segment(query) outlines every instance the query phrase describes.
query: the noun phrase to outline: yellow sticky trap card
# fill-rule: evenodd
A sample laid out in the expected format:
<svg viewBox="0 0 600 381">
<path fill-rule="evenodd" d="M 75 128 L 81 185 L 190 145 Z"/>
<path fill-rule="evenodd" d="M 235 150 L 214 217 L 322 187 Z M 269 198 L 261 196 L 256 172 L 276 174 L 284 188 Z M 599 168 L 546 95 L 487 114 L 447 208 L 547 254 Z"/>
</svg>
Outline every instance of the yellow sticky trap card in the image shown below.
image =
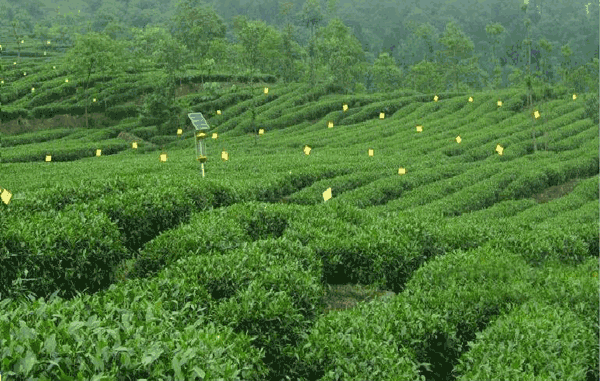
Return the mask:
<svg viewBox="0 0 600 381">
<path fill-rule="evenodd" d="M 213 133 L 212 136 L 213 139 L 217 139 L 218 138 L 218 134 L 217 133 Z"/>
<path fill-rule="evenodd" d="M 434 95 L 434 101 L 437 102 L 439 98 L 438 98 L 437 94 L 435 97 Z"/>
<path fill-rule="evenodd" d="M 177 131 L 177 135 L 181 135 L 182 133 L 182 129 L 178 129 Z"/>
<path fill-rule="evenodd" d="M 12 194 L 7 190 L 5 189 L 4 188 L 0 194 L 0 197 L 4 203 L 8 205 L 9 204 L 12 197 Z"/>
<path fill-rule="evenodd" d="M 35 92 L 35 88 L 33 88 L 31 89 L 32 93 Z"/>
<path fill-rule="evenodd" d="M 368 154 L 371 158 L 374 154 L 374 153 L 373 149 L 369 149 L 368 152 Z"/>
<path fill-rule="evenodd" d="M 164 154 L 164 153 L 160 155 L 160 162 L 166 162 L 167 160 L 167 154 Z"/>
<path fill-rule="evenodd" d="M 575 94 L 573 94 L 573 100 L 576 100 L 577 99 L 577 95 Z"/>
<path fill-rule="evenodd" d="M 460 143 L 461 141 L 461 140 L 460 136 L 457 136 L 456 139 L 457 143 Z"/>
<path fill-rule="evenodd" d="M 328 123 L 328 128 L 333 128 L 333 123 L 334 122 L 330 121 Z"/>
<path fill-rule="evenodd" d="M 217 110 L 217 115 L 221 115 L 221 110 Z"/>
<path fill-rule="evenodd" d="M 51 155 L 47 155 L 45 159 L 46 162 L 50 162 L 51 160 Z"/>
<path fill-rule="evenodd" d="M 223 161 L 227 161 L 229 157 L 228 156 L 228 152 L 224 151 L 222 151 L 221 158 Z"/>
<path fill-rule="evenodd" d="M 379 117 L 380 119 L 384 119 L 384 115 L 385 117 L 384 113 L 380 113 Z"/>
<path fill-rule="evenodd" d="M 537 120 L 540 116 L 540 115 L 538 111 L 537 110 L 534 112 L 534 116 Z"/>
<path fill-rule="evenodd" d="M 497 102 L 498 107 L 501 107 L 502 105 L 502 103 L 499 99 Z"/>
<path fill-rule="evenodd" d="M 406 173 L 406 172 L 405 168 L 400 167 L 398 171 L 398 174 L 402 175 Z"/>
<path fill-rule="evenodd" d="M 343 105 L 343 110 L 344 112 L 348 110 L 348 105 L 346 104 Z"/>
<path fill-rule="evenodd" d="M 264 133 L 264 129 L 259 129 L 258 133 L 259 135 L 263 135 Z"/>
<path fill-rule="evenodd" d="M 332 198 L 332 193 L 331 188 L 328 188 L 323 194 L 324 201 L 326 201 Z"/>
<path fill-rule="evenodd" d="M 93 98 L 93 102 L 96 102 L 96 98 Z"/>
<path fill-rule="evenodd" d="M 422 129 L 423 127 L 419 125 L 417 126 L 416 127 L 416 131 L 418 132 L 422 132 Z"/>
<path fill-rule="evenodd" d="M 469 97 L 468 101 L 471 102 L 473 102 L 473 98 L 471 97 Z"/>
<path fill-rule="evenodd" d="M 101 150 L 99 149 L 96 150 L 96 155 L 97 157 L 101 156 Z"/>
<path fill-rule="evenodd" d="M 264 94 L 268 94 L 268 90 L 269 91 L 267 87 L 265 87 L 264 90 Z"/>
<path fill-rule="evenodd" d="M 496 150 L 501 156 L 503 154 L 503 150 L 504 148 L 499 145 L 497 145 Z"/>
<path fill-rule="evenodd" d="M 135 149 L 139 148 L 138 147 L 137 142 L 133 142 L 132 144 L 132 148 Z"/>
<path fill-rule="evenodd" d="M 66 79 L 65 82 L 68 83 L 68 79 Z"/>
<path fill-rule="evenodd" d="M 305 145 L 303 152 L 304 150 L 305 155 L 309 155 L 311 150 L 311 148 L 310 147 L 306 145 L 306 147 Z"/>
</svg>

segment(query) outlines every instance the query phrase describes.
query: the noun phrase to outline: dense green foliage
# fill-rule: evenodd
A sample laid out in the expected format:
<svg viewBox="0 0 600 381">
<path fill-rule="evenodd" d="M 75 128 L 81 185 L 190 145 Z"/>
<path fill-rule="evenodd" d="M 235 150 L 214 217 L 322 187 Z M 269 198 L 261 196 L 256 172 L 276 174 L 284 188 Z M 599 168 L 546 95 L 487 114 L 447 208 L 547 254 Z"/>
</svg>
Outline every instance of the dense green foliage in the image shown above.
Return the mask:
<svg viewBox="0 0 600 381">
<path fill-rule="evenodd" d="M 588 380 L 598 377 L 598 332 L 598 136 L 580 98 L 538 99 L 535 109 L 548 118 L 539 126 L 551 139 L 533 151 L 529 111 L 521 112 L 523 90 L 472 93 L 473 103 L 460 94 L 442 93 L 436 103 L 431 96 L 412 92 L 365 95 L 335 95 L 324 87 L 273 86 L 268 93 L 251 96 L 235 104 L 227 91 L 210 101 L 188 96 L 189 107 L 221 109 L 222 115 L 205 113 L 220 138 L 206 141 L 209 155 L 206 178 L 200 179 L 189 128 L 183 136 L 161 135 L 155 126 L 140 127 L 135 118 L 105 129 L 61 129 L 3 136 L 4 181 L 15 199 L 1 206 L 0 243 L 2 314 L 0 349 L 4 373 L 39 379 L 77 377 L 194 379 L 287 379 L 310 380 L 365 379 L 377 374 L 380 379 L 478 380 L 498 377 Z M 331 285 L 363 284 L 394 292 L 396 297 L 361 302 L 353 309 L 326 312 L 323 299 Z M 572 192 L 541 204 L 534 195 L 574 181 Z M 123 136 L 142 137 L 165 147 L 134 151 Z M 266 130 L 264 136 L 245 136 L 257 126 Z M 219 149 L 227 149 L 231 160 L 217 160 Z M 502 98 L 511 110 L 499 109 L 495 100 Z M 104 148 L 102 157 L 92 157 L 95 146 Z M 324 202 L 323 191 L 332 188 L 332 198 Z M 168 162 L 159 162 L 158 153 L 167 152 Z M 119 139 L 118 151 L 105 150 Z M 58 163 L 43 162 L 49 152 Z M 505 148 L 501 156 L 494 150 L 499 143 Z M 302 150 L 306 144 L 313 149 L 308 156 Z M 255 106 L 255 126 L 249 117 Z"/>
<path fill-rule="evenodd" d="M 283 4 L 267 0 L 242 8 L 239 1 L 219 0 L 213 8 L 192 0 L 170 3 L 94 1 L 81 5 L 83 15 L 58 13 L 45 23 L 37 3 L 0 0 L 0 35 L 11 36 L 1 52 L 0 195 L 13 194 L 9 203 L 0 202 L 0 371 L 5 378 L 41 380 L 390 380 L 599 380 L 598 268 L 599 196 L 597 58 L 589 60 L 589 38 L 564 41 L 553 33 L 560 28 L 579 37 L 597 23 L 597 5 L 588 4 L 593 16 L 583 16 L 583 3 L 532 4 L 521 11 L 518 3 L 481 2 L 467 19 L 450 5 L 394 4 L 329 1 L 325 13 L 322 0 Z M 201 111 L 210 125 L 203 179 L 194 153 L 194 129 L 186 114 Z M 335 287 L 348 285 L 375 287 L 376 298 L 355 297 L 359 303 L 340 308 L 327 305 Z M 49 50 L 49 62 L 34 57 L 39 49 Z M 566 9 L 579 10 L 577 20 L 568 18 Z"/>
</svg>

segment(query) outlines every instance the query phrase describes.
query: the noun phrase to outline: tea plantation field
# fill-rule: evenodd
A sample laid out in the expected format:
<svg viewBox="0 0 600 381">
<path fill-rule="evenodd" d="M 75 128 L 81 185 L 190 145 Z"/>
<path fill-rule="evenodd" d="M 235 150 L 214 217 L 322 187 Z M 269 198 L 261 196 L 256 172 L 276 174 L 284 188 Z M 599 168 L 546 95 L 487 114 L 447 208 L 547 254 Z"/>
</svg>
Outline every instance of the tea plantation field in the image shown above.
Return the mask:
<svg viewBox="0 0 600 381">
<path fill-rule="evenodd" d="M 203 179 L 194 148 L 193 127 L 188 126 L 181 136 L 155 138 L 152 128 L 140 129 L 132 118 L 104 128 L 55 128 L 21 134 L 1 134 L 0 187 L 12 195 L 10 202 L 0 204 L 0 371 L 7 380 L 455 380 L 599 380 L 599 333 L 598 266 L 599 194 L 598 125 L 586 115 L 585 95 L 560 94 L 552 98 L 535 97 L 534 109 L 524 108 L 525 90 L 513 89 L 472 93 L 423 94 L 409 91 L 369 95 L 334 95 L 327 87 L 293 84 L 231 98 L 225 95 L 208 100 L 189 95 L 190 112 L 203 112 L 216 137 L 205 139 L 208 157 Z M 348 308 L 328 306 L 332 289 L 348 286 L 373 290 Z"/>
</svg>

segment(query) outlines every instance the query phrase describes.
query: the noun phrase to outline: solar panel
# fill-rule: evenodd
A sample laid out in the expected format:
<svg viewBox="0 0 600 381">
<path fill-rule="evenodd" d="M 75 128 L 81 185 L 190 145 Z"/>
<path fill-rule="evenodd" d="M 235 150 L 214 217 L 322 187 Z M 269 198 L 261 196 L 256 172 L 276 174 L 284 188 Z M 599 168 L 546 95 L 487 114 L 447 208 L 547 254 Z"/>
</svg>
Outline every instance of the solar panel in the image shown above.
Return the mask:
<svg viewBox="0 0 600 381">
<path fill-rule="evenodd" d="M 210 129 L 205 119 L 202 114 L 203 113 L 197 112 L 199 113 L 189 113 L 188 116 L 197 130 L 204 129 Z"/>
</svg>

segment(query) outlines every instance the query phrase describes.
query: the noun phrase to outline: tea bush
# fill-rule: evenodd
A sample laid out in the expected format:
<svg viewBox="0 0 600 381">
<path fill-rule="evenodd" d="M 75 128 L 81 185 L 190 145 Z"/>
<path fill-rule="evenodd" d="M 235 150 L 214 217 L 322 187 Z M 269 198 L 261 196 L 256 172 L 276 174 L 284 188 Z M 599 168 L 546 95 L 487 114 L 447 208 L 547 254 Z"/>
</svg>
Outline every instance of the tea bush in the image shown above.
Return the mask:
<svg viewBox="0 0 600 381">
<path fill-rule="evenodd" d="M 587 380 L 586 374 L 594 356 L 590 349 L 595 343 L 592 330 L 586 327 L 568 309 L 557 307 L 550 307 L 535 302 L 524 304 L 508 315 L 500 318 L 492 325 L 476 336 L 477 340 L 470 344 L 470 350 L 461 357 L 455 371 L 458 380 L 477 380 L 493 378 L 500 373 L 505 380 L 533 380 L 542 378 L 548 380 Z"/>
</svg>

